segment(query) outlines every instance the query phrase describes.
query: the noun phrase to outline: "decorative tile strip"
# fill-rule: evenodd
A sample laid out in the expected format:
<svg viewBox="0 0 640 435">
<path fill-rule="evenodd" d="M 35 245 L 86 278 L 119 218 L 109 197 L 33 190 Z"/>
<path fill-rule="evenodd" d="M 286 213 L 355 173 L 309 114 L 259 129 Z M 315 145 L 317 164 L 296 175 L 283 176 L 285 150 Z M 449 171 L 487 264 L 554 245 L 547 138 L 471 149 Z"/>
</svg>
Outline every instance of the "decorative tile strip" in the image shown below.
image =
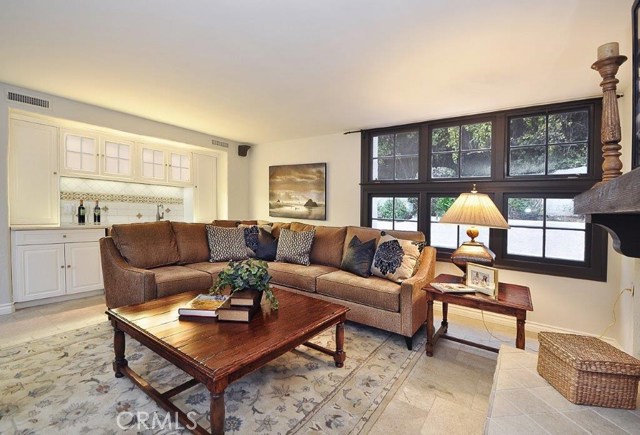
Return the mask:
<svg viewBox="0 0 640 435">
<path fill-rule="evenodd" d="M 60 200 L 76 201 L 81 200 L 88 201 L 115 202 L 135 203 L 170 204 L 183 204 L 183 198 L 175 197 L 148 196 L 111 194 L 78 192 L 60 192 Z"/>
</svg>

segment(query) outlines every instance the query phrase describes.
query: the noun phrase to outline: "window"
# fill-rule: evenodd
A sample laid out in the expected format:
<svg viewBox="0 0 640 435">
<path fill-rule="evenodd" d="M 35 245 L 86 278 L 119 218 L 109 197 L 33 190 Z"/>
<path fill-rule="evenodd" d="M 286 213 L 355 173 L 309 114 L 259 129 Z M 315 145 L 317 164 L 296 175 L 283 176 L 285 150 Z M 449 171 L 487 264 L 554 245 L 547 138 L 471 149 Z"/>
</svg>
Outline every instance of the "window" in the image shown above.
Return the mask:
<svg viewBox="0 0 640 435">
<path fill-rule="evenodd" d="M 536 115 L 511 118 L 509 122 L 509 175 L 514 176 L 539 175 L 577 174 L 587 174 L 588 158 L 589 122 L 588 110 L 579 110 L 546 115 Z"/>
<path fill-rule="evenodd" d="M 508 222 L 511 227 L 508 231 L 507 242 L 507 256 L 514 255 L 542 258 L 583 262 L 585 258 L 586 225 L 584 216 L 573 214 L 573 198 L 509 197 L 507 201 L 508 207 Z"/>
<path fill-rule="evenodd" d="M 396 230 L 406 230 L 417 231 L 418 227 L 417 223 L 418 217 L 418 196 L 388 197 L 373 196 L 371 199 L 372 207 L 372 217 L 371 226 L 374 228 Z"/>
<path fill-rule="evenodd" d="M 365 131 L 362 136 L 361 224 L 383 229 L 417 229 L 425 233 L 428 243 L 437 248 L 439 260 L 448 260 L 451 252 L 468 239 L 465 225 L 440 224 L 439 220 L 460 193 L 470 191 L 474 182 L 479 192 L 488 194 L 511 225 L 510 230 L 480 228 L 478 240 L 487 245 L 496 255 L 496 267 L 602 281 L 606 279 L 607 235 L 603 230 L 586 222 L 585 217 L 573 214 L 573 197 L 589 189 L 601 179 L 600 132 L 601 98 L 580 101 L 502 111 L 474 116 L 428 121 L 412 125 Z"/>
<path fill-rule="evenodd" d="M 431 133 L 431 178 L 436 179 L 482 177 L 489 177 L 491 173 L 491 144 L 492 122 L 481 122 L 483 123 L 465 124 L 454 126 L 434 128 Z"/>
<path fill-rule="evenodd" d="M 403 132 L 374 136 L 372 140 L 372 180 L 384 181 L 393 180 L 414 180 L 418 178 L 418 173 L 419 161 L 418 163 L 419 134 L 417 130 L 413 131 Z"/>
</svg>

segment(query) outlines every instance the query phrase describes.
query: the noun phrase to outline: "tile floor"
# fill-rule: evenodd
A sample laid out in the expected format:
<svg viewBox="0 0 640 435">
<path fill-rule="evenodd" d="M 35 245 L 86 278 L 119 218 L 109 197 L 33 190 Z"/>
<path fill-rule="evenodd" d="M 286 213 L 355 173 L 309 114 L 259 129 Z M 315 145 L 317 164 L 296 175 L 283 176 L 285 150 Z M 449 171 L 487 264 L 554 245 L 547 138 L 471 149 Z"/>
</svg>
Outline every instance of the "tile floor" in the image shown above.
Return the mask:
<svg viewBox="0 0 640 435">
<path fill-rule="evenodd" d="M 427 357 L 424 351 L 407 373 L 405 379 L 398 383 L 372 417 L 361 433 L 380 434 L 483 434 L 497 357 L 497 354 L 442 339 L 436 346 L 433 357 Z M 103 295 L 76 300 L 22 309 L 11 315 L 0 316 L 0 347 L 6 346 L 106 321 Z M 513 345 L 516 329 L 489 323 L 485 324 L 494 336 L 488 333 L 483 322 L 449 314 L 449 334 L 499 348 L 503 342 Z M 527 348 L 536 351 L 538 345 L 535 335 L 527 334 Z M 414 340 L 420 341 L 425 333 L 422 329 Z"/>
</svg>

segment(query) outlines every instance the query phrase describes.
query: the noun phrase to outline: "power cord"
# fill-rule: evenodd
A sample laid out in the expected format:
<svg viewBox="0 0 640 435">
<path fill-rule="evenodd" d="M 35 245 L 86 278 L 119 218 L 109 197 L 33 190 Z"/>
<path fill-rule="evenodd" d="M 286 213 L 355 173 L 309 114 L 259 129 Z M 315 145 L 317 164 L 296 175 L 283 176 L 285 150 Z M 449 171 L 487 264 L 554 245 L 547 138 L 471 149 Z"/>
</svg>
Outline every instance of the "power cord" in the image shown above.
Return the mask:
<svg viewBox="0 0 640 435">
<path fill-rule="evenodd" d="M 499 338 L 492 334 L 493 333 L 489 330 L 487 325 L 485 321 L 484 315 L 484 311 L 482 310 L 481 309 L 481 313 L 483 325 L 488 334 L 497 341 L 505 343 L 510 341 L 508 340 L 503 340 Z"/>
<path fill-rule="evenodd" d="M 629 288 L 625 288 L 620 291 L 615 300 L 613 306 L 612 313 L 613 317 L 613 321 L 609 324 L 597 338 L 602 339 L 602 338 L 609 329 L 613 326 L 614 326 L 617 321 L 616 313 L 615 312 L 616 306 L 619 301 L 620 298 L 624 292 L 629 291 L 633 296 L 634 290 Z"/>
</svg>

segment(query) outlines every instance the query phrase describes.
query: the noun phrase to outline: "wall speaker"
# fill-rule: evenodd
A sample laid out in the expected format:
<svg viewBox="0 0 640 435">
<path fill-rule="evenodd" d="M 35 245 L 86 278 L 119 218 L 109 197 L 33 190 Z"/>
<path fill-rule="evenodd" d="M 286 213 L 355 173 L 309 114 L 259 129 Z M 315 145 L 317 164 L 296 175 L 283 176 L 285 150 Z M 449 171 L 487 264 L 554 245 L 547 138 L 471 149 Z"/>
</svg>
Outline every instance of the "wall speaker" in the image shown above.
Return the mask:
<svg viewBox="0 0 640 435">
<path fill-rule="evenodd" d="M 245 157 L 246 157 L 248 152 L 251 147 L 252 146 L 245 144 L 241 144 L 243 145 L 238 145 L 238 156 Z"/>
</svg>

